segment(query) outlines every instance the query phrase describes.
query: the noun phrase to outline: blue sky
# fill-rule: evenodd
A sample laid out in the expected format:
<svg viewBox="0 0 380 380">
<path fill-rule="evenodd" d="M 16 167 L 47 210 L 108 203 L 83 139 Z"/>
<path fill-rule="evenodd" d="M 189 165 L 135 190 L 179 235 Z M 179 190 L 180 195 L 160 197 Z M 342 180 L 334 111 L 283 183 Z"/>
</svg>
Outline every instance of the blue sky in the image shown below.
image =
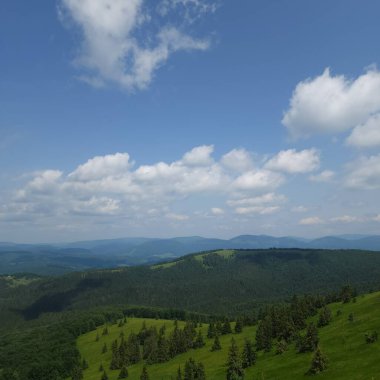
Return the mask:
<svg viewBox="0 0 380 380">
<path fill-rule="evenodd" d="M 349 233 L 380 233 L 380 93 L 379 2 L 374 0 L 271 1 L 179 0 L 66 0 L 48 1 L 4 0 L 0 14 L 0 241 L 44 242 L 127 236 L 166 236 L 195 235 L 229 237 L 243 233 L 310 236 Z"/>
</svg>

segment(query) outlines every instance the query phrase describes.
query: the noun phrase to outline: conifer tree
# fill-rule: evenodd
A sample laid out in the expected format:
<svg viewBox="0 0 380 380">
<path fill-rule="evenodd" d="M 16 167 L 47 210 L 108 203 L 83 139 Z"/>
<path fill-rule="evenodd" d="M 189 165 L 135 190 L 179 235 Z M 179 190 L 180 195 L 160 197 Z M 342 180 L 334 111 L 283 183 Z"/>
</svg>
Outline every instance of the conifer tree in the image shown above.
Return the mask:
<svg viewBox="0 0 380 380">
<path fill-rule="evenodd" d="M 128 378 L 129 375 L 128 370 L 126 366 L 123 366 L 121 369 L 121 370 L 118 376 L 118 379 L 124 379 Z"/>
<path fill-rule="evenodd" d="M 242 364 L 243 368 L 247 368 L 255 364 L 256 362 L 256 353 L 254 349 L 253 343 L 248 339 L 246 337 L 242 353 Z"/>
<path fill-rule="evenodd" d="M 230 322 L 226 319 L 222 327 L 222 334 L 224 335 L 233 333 L 232 332 L 232 331 L 231 327 Z"/>
<path fill-rule="evenodd" d="M 89 366 L 87 361 L 84 359 L 82 361 L 82 368 L 83 370 L 88 369 Z"/>
<path fill-rule="evenodd" d="M 100 337 L 99 338 L 99 333 L 97 332 L 95 340 L 97 343 L 99 341 Z"/>
<path fill-rule="evenodd" d="M 107 345 L 105 342 L 102 348 L 102 352 L 103 354 L 107 352 L 108 350 Z"/>
<path fill-rule="evenodd" d="M 313 323 L 310 323 L 307 328 L 305 336 L 300 338 L 298 344 L 298 352 L 301 353 L 306 352 L 310 352 L 315 351 L 317 347 L 319 342 L 318 331 L 316 327 Z"/>
<path fill-rule="evenodd" d="M 234 339 L 231 340 L 231 345 L 229 350 L 227 366 L 227 380 L 243 380 L 244 378 L 244 370 L 242 364 L 241 358 L 238 347 Z"/>
<path fill-rule="evenodd" d="M 71 376 L 72 380 L 82 380 L 83 378 L 83 371 L 81 367 L 77 366 L 73 369 Z"/>
<path fill-rule="evenodd" d="M 311 366 L 307 374 L 314 375 L 319 373 L 322 372 L 327 369 L 328 365 L 328 361 L 326 356 L 322 353 L 319 347 L 318 346 L 315 353 L 311 363 Z"/>
<path fill-rule="evenodd" d="M 355 321 L 354 320 L 354 314 L 352 313 L 350 313 L 348 317 L 348 321 L 351 322 Z"/>
<path fill-rule="evenodd" d="M 210 339 L 215 337 L 216 333 L 215 328 L 215 324 L 212 322 L 211 321 L 208 327 L 207 338 L 209 338 Z"/>
<path fill-rule="evenodd" d="M 104 370 L 104 366 L 103 368 L 102 362 L 99 367 L 99 372 L 103 372 Z"/>
<path fill-rule="evenodd" d="M 103 335 L 108 335 L 109 333 L 107 325 L 103 330 L 102 335 L 105 336 Z"/>
<path fill-rule="evenodd" d="M 276 355 L 280 355 L 284 353 L 287 349 L 288 346 L 287 345 L 286 341 L 282 340 L 280 340 L 279 342 L 278 340 L 276 347 L 276 352 L 275 350 Z"/>
<path fill-rule="evenodd" d="M 268 315 L 265 318 L 261 320 L 258 326 L 256 333 L 256 346 L 257 350 L 264 350 L 268 352 L 271 350 L 272 346 L 272 323 Z"/>
<path fill-rule="evenodd" d="M 331 322 L 332 318 L 332 314 L 329 308 L 325 306 L 326 307 L 323 307 L 319 315 L 318 326 L 318 327 L 322 327 L 326 326 Z"/>
<path fill-rule="evenodd" d="M 195 341 L 193 347 L 196 348 L 201 348 L 205 346 L 205 344 L 201 330 L 199 330 Z"/>
<path fill-rule="evenodd" d="M 211 348 L 211 351 L 216 351 L 221 350 L 221 346 L 219 338 L 219 335 L 217 334 L 216 333 L 213 344 Z"/>
<path fill-rule="evenodd" d="M 101 379 L 102 380 L 109 380 L 107 373 L 104 371 L 103 372 Z"/>
<path fill-rule="evenodd" d="M 243 328 L 243 323 L 241 319 L 240 318 L 236 320 L 235 327 L 235 333 L 237 334 L 242 332 Z"/>
<path fill-rule="evenodd" d="M 182 380 L 182 373 L 181 368 L 179 365 L 177 372 L 176 380 Z"/>
<path fill-rule="evenodd" d="M 140 380 L 149 380 L 149 376 L 146 365 L 144 365 L 142 371 L 141 375 L 140 376 Z"/>
</svg>

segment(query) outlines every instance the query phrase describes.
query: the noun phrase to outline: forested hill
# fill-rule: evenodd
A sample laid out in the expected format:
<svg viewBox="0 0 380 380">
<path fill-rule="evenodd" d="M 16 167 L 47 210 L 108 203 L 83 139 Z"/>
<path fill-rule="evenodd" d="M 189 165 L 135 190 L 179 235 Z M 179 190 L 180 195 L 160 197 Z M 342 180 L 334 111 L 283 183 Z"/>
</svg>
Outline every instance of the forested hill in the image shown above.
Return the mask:
<svg viewBox="0 0 380 380">
<path fill-rule="evenodd" d="M 97 306 L 114 305 L 135 305 L 182 309 L 196 312 L 235 315 L 266 304 L 285 300 L 296 294 L 330 293 L 338 290 L 345 284 L 349 283 L 361 291 L 368 291 L 380 289 L 380 253 L 364 251 L 281 249 L 269 250 L 228 250 L 208 252 L 186 256 L 173 262 L 152 266 L 145 266 L 86 272 L 71 273 L 61 277 L 35 280 L 28 285 L 2 289 L 1 305 L 3 320 L 14 321 L 18 319 L 33 320 L 47 312 L 58 312 L 66 310 L 87 309 Z"/>
</svg>

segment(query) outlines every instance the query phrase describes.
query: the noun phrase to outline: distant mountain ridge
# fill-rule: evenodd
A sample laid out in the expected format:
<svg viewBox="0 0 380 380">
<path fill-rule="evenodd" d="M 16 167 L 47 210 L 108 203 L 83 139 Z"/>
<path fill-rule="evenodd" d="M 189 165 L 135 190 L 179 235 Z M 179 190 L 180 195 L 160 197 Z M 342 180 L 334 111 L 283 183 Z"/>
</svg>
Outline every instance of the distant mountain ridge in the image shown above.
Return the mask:
<svg viewBox="0 0 380 380">
<path fill-rule="evenodd" d="M 60 274 L 72 271 L 84 270 L 94 268 L 106 268 L 126 265 L 131 266 L 143 264 L 151 264 L 176 258 L 191 253 L 220 249 L 255 249 L 278 248 L 337 249 L 351 249 L 380 251 L 380 235 L 352 235 L 326 236 L 314 239 L 307 239 L 295 237 L 277 237 L 266 235 L 241 235 L 229 239 L 207 238 L 197 236 L 166 238 L 168 239 L 136 237 L 138 238 L 131 238 L 108 239 L 55 244 L 21 244 L 5 242 L 0 242 L 0 274 L 8 274 L 23 272 L 28 272 L 40 274 Z"/>
</svg>

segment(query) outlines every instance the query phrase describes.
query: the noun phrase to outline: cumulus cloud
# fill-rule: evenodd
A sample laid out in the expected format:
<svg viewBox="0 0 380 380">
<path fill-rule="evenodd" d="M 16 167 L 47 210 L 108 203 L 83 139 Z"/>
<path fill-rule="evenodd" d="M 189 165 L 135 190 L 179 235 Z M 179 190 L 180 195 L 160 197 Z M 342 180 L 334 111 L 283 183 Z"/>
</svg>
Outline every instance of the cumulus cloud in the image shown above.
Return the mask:
<svg viewBox="0 0 380 380">
<path fill-rule="evenodd" d="M 326 133 L 338 133 L 346 131 L 366 123 L 373 114 L 380 112 L 380 72 L 375 68 L 370 68 L 366 72 L 355 79 L 350 79 L 342 75 L 333 76 L 327 68 L 323 74 L 315 78 L 308 79 L 298 84 L 295 89 L 292 96 L 289 109 L 285 112 L 282 122 L 293 137 L 307 137 L 313 134 Z"/>
<path fill-rule="evenodd" d="M 265 166 L 268 169 L 277 171 L 281 171 L 294 174 L 301 173 L 307 173 L 318 169 L 320 162 L 319 152 L 315 149 L 306 149 L 298 152 L 294 149 L 290 149 L 288 150 L 279 152 L 279 153 L 268 161 Z"/>
<path fill-rule="evenodd" d="M 211 208 L 211 213 L 216 216 L 219 216 L 224 214 L 225 213 L 223 209 L 215 207 L 213 208 Z"/>
<path fill-rule="evenodd" d="M 347 215 L 341 215 L 343 216 L 339 216 L 331 218 L 332 223 L 333 222 L 340 223 L 352 223 L 360 221 L 361 219 L 355 216 Z"/>
<path fill-rule="evenodd" d="M 349 137 L 347 138 L 346 143 L 349 145 L 360 148 L 371 148 L 380 146 L 380 112 L 371 117 L 362 124 L 355 127 Z"/>
<path fill-rule="evenodd" d="M 376 189 L 380 188 L 380 154 L 367 157 L 363 157 L 354 162 L 350 163 L 348 166 L 348 173 L 345 180 L 345 184 L 347 187 L 359 189 Z"/>
<path fill-rule="evenodd" d="M 233 181 L 233 186 L 236 190 L 247 191 L 253 191 L 257 190 L 266 191 L 274 189 L 280 186 L 286 179 L 280 174 L 264 169 L 260 170 L 252 170 L 242 174 Z"/>
<path fill-rule="evenodd" d="M 299 224 L 302 225 L 316 225 L 323 224 L 324 222 L 320 217 L 314 216 L 312 217 L 304 218 L 299 221 Z"/>
<path fill-rule="evenodd" d="M 167 61 L 170 56 L 177 51 L 206 50 L 209 46 L 208 40 L 202 39 L 196 39 L 183 32 L 180 27 L 170 26 L 168 22 L 162 24 L 162 20 L 158 20 L 154 10 L 148 10 L 146 1 L 142 0 L 61 0 L 61 16 L 63 20 L 70 19 L 80 28 L 82 35 L 82 44 L 80 52 L 75 61 L 76 65 L 86 71 L 78 77 L 94 87 L 101 87 L 108 83 L 115 83 L 129 90 L 142 89 L 146 88 L 150 83 L 156 70 Z M 201 7 L 192 7 L 193 11 L 201 12 Z M 192 6 L 184 2 L 183 6 L 187 9 L 187 5 Z M 154 28 L 159 23 L 160 27 Z"/>
<path fill-rule="evenodd" d="M 221 162 L 226 168 L 236 171 L 240 171 L 242 172 L 253 168 L 253 161 L 251 156 L 249 152 L 244 149 L 233 149 L 222 157 Z"/>
<path fill-rule="evenodd" d="M 278 211 L 280 207 L 276 206 L 263 207 L 261 206 L 255 206 L 251 207 L 239 207 L 235 209 L 236 214 L 245 215 L 256 214 L 265 215 L 272 214 Z"/>
<path fill-rule="evenodd" d="M 283 195 L 278 194 L 271 192 L 272 193 L 267 193 L 259 196 L 234 200 L 230 200 L 226 203 L 231 206 L 237 206 L 242 205 L 255 206 L 267 204 L 272 203 L 281 203 L 285 201 L 286 201 L 286 197 Z"/>
<path fill-rule="evenodd" d="M 334 178 L 336 173 L 330 170 L 325 170 L 320 173 L 313 175 L 310 176 L 309 179 L 314 182 L 331 182 Z"/>
</svg>

